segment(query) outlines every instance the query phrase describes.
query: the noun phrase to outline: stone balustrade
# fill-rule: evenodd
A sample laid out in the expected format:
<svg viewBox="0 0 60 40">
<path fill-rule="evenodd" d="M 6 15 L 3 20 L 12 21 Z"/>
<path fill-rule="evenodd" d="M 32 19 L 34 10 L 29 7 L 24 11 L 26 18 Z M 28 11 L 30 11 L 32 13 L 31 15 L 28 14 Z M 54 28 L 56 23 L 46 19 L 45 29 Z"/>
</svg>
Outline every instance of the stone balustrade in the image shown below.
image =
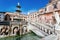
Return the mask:
<svg viewBox="0 0 60 40">
<path fill-rule="evenodd" d="M 54 29 L 51 28 L 44 24 L 33 22 L 29 21 L 29 22 L 32 26 L 33 27 L 35 27 L 44 32 L 50 35 L 51 34 L 55 34 L 55 33 Z M 33 29 L 34 29 L 35 28 L 33 28 Z"/>
</svg>

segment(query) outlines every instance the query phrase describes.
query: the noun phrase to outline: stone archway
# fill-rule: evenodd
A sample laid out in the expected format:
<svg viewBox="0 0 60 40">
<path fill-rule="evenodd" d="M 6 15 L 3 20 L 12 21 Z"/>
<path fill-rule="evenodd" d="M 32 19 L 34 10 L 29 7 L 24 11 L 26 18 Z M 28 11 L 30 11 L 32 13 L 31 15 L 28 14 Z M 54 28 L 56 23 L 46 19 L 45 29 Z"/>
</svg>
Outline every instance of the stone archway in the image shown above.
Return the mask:
<svg viewBox="0 0 60 40">
<path fill-rule="evenodd" d="M 27 26 L 25 24 L 23 27 L 23 33 L 25 34 L 27 31 Z"/>
<path fill-rule="evenodd" d="M 20 35 L 20 32 L 18 27 L 17 26 L 13 28 L 13 34 L 18 35 Z"/>
</svg>

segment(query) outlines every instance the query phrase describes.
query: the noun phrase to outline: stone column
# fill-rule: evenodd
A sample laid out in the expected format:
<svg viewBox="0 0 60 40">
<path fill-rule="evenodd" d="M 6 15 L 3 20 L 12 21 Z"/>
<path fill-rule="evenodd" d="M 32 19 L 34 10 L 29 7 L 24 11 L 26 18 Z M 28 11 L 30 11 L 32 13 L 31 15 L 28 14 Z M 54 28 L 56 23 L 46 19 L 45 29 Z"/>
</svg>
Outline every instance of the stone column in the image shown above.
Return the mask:
<svg viewBox="0 0 60 40">
<path fill-rule="evenodd" d="M 40 28 L 38 29 L 41 29 L 41 25 Z"/>
<path fill-rule="evenodd" d="M 11 30 L 11 35 L 13 35 L 13 31 L 14 25 L 12 25 Z"/>
<path fill-rule="evenodd" d="M 52 34 L 55 34 L 53 31 Z"/>
<path fill-rule="evenodd" d="M 25 32 L 26 28 L 24 26 L 24 31 L 23 31 L 25 35 Z"/>
<path fill-rule="evenodd" d="M 43 26 L 42 29 L 43 31 Z"/>
<path fill-rule="evenodd" d="M 46 34 L 47 33 L 47 29 L 45 29 Z"/>
<path fill-rule="evenodd" d="M 42 27 L 41 25 L 41 29 L 42 31 Z"/>
<path fill-rule="evenodd" d="M 49 32 L 48 34 L 50 34 L 50 29 Z"/>
<path fill-rule="evenodd" d="M 44 30 L 44 28 L 42 27 L 43 32 Z"/>
<path fill-rule="evenodd" d="M 11 19 L 13 22 L 13 17 Z"/>
<path fill-rule="evenodd" d="M 22 33 L 22 24 L 20 24 L 20 36 Z"/>
<path fill-rule="evenodd" d="M 47 29 L 47 33 L 49 34 L 49 29 Z"/>
</svg>

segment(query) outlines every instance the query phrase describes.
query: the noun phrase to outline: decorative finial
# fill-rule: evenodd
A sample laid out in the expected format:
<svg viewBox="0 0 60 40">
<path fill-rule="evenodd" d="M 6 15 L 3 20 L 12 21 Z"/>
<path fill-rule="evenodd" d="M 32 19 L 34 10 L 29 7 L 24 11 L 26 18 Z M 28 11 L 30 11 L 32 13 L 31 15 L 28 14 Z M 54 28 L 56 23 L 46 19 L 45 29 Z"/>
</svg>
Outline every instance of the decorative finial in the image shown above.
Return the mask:
<svg viewBox="0 0 60 40">
<path fill-rule="evenodd" d="M 18 7 L 20 5 L 19 1 L 18 3 Z"/>
</svg>

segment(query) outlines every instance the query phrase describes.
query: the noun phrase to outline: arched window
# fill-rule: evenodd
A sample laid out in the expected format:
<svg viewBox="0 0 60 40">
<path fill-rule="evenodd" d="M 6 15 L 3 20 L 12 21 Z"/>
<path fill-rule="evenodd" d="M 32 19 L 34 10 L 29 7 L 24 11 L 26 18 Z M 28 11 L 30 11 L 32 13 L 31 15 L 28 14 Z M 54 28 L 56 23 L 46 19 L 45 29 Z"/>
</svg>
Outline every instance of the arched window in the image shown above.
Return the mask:
<svg viewBox="0 0 60 40">
<path fill-rule="evenodd" d="M 13 35 L 15 32 L 14 31 L 16 31 L 17 34 L 18 27 L 14 27 L 13 29 Z"/>
<path fill-rule="evenodd" d="M 5 21 L 10 21 L 11 19 L 9 14 L 6 14 L 4 20 Z"/>
<path fill-rule="evenodd" d="M 54 6 L 51 4 L 47 6 L 47 12 L 52 12 L 54 10 Z"/>
</svg>

